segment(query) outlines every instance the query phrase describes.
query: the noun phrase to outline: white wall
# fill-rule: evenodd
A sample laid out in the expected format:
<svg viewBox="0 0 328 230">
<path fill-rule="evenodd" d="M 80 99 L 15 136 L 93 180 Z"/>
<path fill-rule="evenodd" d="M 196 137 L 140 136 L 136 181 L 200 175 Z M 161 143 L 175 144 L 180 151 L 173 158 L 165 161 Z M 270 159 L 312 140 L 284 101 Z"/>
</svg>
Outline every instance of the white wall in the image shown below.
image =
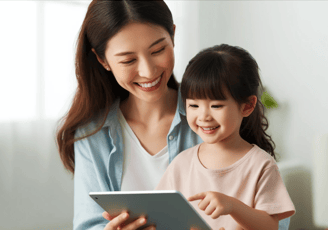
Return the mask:
<svg viewBox="0 0 328 230">
<path fill-rule="evenodd" d="M 328 2 L 293 1 L 202 1 L 200 5 L 200 49 L 218 44 L 225 43 L 242 47 L 249 51 L 257 61 L 261 70 L 261 77 L 264 85 L 268 91 L 278 102 L 279 108 L 268 111 L 268 115 L 270 127 L 269 132 L 272 136 L 277 146 L 276 150 L 280 157 L 280 161 L 298 162 L 301 166 L 292 172 L 287 177 L 288 182 L 287 186 L 297 209 L 297 213 L 292 219 L 290 230 L 301 228 L 315 229 L 312 218 L 311 176 L 313 158 L 313 141 L 316 135 L 328 132 L 328 123 L 327 119 L 328 109 L 328 72 L 327 68 L 328 60 L 328 31 L 327 27 L 328 17 L 327 13 L 328 7 Z"/>
</svg>

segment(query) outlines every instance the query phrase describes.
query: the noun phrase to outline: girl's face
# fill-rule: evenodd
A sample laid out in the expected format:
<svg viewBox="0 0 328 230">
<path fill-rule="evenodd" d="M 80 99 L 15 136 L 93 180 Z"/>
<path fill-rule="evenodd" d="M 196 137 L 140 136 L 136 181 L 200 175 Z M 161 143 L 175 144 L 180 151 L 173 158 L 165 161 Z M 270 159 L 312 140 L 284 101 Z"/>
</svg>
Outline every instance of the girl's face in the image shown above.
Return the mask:
<svg viewBox="0 0 328 230">
<path fill-rule="evenodd" d="M 114 36 L 108 41 L 105 53 L 106 62 L 99 60 L 106 70 L 108 67 L 113 73 L 119 85 L 130 92 L 130 96 L 146 101 L 152 102 L 156 101 L 163 96 L 168 89 L 167 83 L 173 71 L 174 63 L 174 46 L 170 35 L 163 27 L 151 24 L 141 23 L 130 23 L 124 27 Z"/>
<path fill-rule="evenodd" d="M 226 100 L 197 99 L 186 99 L 186 109 L 187 119 L 188 123 L 192 130 L 200 136 L 204 142 L 209 144 L 222 143 L 229 141 L 238 140 L 240 137 L 239 131 L 243 118 L 249 115 L 253 110 L 252 108 L 250 112 L 250 106 L 246 103 L 239 105 L 232 97 L 229 93 L 225 92 Z M 256 103 L 256 97 L 254 98 Z"/>
</svg>

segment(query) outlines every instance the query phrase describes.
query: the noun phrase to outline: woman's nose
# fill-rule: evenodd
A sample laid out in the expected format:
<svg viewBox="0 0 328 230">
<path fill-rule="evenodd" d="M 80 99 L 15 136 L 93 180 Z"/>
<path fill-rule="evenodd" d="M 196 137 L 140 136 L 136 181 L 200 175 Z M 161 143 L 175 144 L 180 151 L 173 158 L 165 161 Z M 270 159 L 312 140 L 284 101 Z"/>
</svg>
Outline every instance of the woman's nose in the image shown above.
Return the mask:
<svg viewBox="0 0 328 230">
<path fill-rule="evenodd" d="M 152 59 L 150 58 L 145 58 L 141 60 L 140 60 L 138 68 L 139 76 L 147 78 L 151 78 L 149 79 L 156 77 L 155 75 L 156 73 L 156 66 Z"/>
</svg>

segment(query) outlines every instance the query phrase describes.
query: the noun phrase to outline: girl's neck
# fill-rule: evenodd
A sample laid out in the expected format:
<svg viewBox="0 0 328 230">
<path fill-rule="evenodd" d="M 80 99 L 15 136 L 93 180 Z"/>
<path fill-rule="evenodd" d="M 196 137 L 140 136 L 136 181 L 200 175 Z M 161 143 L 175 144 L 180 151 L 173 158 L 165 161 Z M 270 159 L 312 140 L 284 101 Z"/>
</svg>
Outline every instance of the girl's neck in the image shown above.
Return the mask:
<svg viewBox="0 0 328 230">
<path fill-rule="evenodd" d="M 125 101 L 121 102 L 120 108 L 126 120 L 130 120 L 135 122 L 148 123 L 152 120 L 153 121 L 160 120 L 165 117 L 169 114 L 175 113 L 177 105 L 177 97 L 178 95 L 176 90 L 168 88 L 166 92 L 159 100 L 151 102 L 144 101 L 132 95 L 129 96 Z"/>
<path fill-rule="evenodd" d="M 241 137 L 239 134 L 236 134 L 232 137 L 230 137 L 222 141 L 215 143 L 211 144 L 204 142 L 201 147 L 202 151 L 206 152 L 208 156 L 213 156 L 213 154 L 218 155 L 220 155 L 224 157 L 227 157 L 235 155 L 245 154 L 254 146 L 249 143 L 243 139 Z"/>
<path fill-rule="evenodd" d="M 233 141 L 231 140 L 213 144 L 203 143 L 201 145 L 198 152 L 198 156 L 199 160 L 204 167 L 208 169 L 219 169 L 228 167 L 236 162 L 246 155 L 250 151 L 253 146 L 244 140 L 239 136 L 240 138 Z"/>
</svg>

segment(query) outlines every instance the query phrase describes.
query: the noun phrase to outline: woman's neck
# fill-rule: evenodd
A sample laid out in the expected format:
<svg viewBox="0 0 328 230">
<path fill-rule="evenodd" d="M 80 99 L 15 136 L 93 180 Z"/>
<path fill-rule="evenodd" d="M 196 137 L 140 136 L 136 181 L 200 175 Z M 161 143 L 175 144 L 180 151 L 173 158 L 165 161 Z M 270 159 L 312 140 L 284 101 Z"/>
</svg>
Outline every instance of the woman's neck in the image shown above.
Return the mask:
<svg viewBox="0 0 328 230">
<path fill-rule="evenodd" d="M 129 96 L 125 101 L 121 102 L 120 108 L 124 116 L 127 121 L 131 121 L 144 123 L 148 123 L 152 121 L 158 121 L 167 116 L 167 115 L 171 115 L 175 113 L 177 105 L 177 100 L 178 94 L 177 90 L 172 89 L 168 88 L 166 92 L 159 100 L 150 102 L 145 101 L 138 98 L 132 95 Z"/>
</svg>

